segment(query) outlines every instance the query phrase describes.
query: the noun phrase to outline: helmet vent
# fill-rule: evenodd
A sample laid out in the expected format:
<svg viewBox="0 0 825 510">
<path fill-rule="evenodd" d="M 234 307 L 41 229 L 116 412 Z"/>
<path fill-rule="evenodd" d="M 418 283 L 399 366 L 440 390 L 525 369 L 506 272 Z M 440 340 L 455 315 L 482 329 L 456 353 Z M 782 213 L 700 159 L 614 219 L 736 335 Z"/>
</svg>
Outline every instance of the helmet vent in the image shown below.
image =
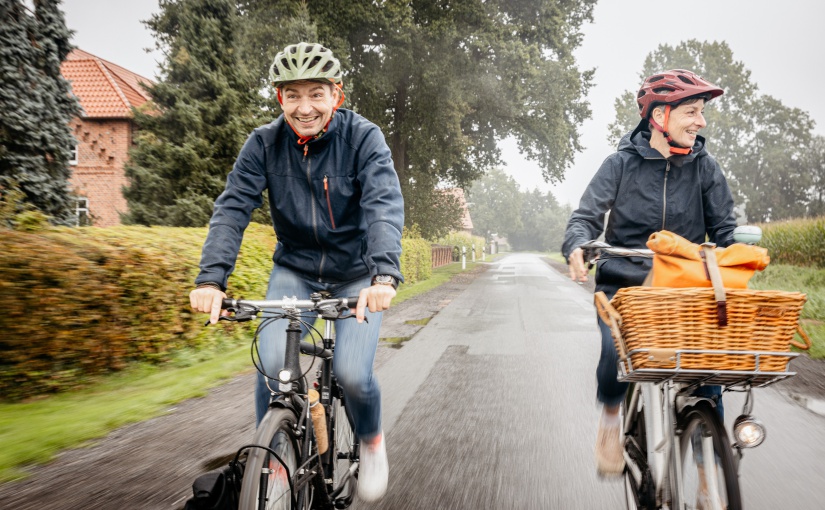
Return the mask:
<svg viewBox="0 0 825 510">
<path fill-rule="evenodd" d="M 648 83 L 653 83 L 661 80 L 665 78 L 665 77 L 661 75 L 656 75 L 658 76 L 654 76 L 648 79 Z"/>
<path fill-rule="evenodd" d="M 696 85 L 695 83 L 686 77 L 680 74 L 676 76 L 679 79 L 683 82 L 690 85 Z"/>
<path fill-rule="evenodd" d="M 322 72 L 326 72 L 333 68 L 335 64 L 335 63 L 331 61 L 327 61 L 327 62 L 324 66 L 323 65 Z"/>
<path fill-rule="evenodd" d="M 307 45 L 305 49 L 306 54 L 307 53 L 311 53 L 313 51 L 314 47 L 314 45 Z"/>
<path fill-rule="evenodd" d="M 639 98 L 643 97 L 646 93 L 644 90 L 640 90 L 638 93 L 637 98 Z"/>
<path fill-rule="evenodd" d="M 286 58 L 282 58 L 281 60 L 281 64 L 283 67 L 288 69 L 289 67 L 289 63 L 287 59 Z"/>
<path fill-rule="evenodd" d="M 314 68 L 319 62 L 320 62 L 321 58 L 320 56 L 315 56 L 310 62 L 308 66 L 307 65 L 308 69 Z"/>
<path fill-rule="evenodd" d="M 657 88 L 659 89 L 655 89 L 652 91 L 656 94 L 660 94 L 665 95 L 670 93 L 673 92 L 673 88 Z"/>
</svg>

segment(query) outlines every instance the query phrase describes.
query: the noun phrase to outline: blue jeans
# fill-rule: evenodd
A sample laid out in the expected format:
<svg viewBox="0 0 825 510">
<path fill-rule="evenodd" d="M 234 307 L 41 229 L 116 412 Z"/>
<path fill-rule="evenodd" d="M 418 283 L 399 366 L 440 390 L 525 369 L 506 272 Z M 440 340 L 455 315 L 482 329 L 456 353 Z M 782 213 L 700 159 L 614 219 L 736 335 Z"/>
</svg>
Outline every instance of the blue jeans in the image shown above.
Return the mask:
<svg viewBox="0 0 825 510">
<path fill-rule="evenodd" d="M 360 324 L 354 319 L 336 321 L 336 338 L 333 371 L 339 384 L 343 389 L 349 412 L 353 418 L 356 434 L 362 438 L 371 438 L 381 432 L 381 404 L 380 389 L 373 375 L 373 364 L 378 343 L 382 314 L 366 311 L 365 315 L 368 320 Z M 266 299 L 281 299 L 285 296 L 307 300 L 312 292 L 327 291 L 334 297 L 357 296 L 362 289 L 370 286 L 372 280 L 367 276 L 348 282 L 336 284 L 319 282 L 313 278 L 276 265 L 272 269 Z M 278 321 L 263 329 L 259 338 L 259 350 L 264 371 L 272 377 L 283 367 L 286 341 L 286 321 Z M 262 374 L 258 373 L 255 395 L 256 419 L 259 425 L 267 410 L 270 399 L 270 391 Z"/>
<path fill-rule="evenodd" d="M 606 406 L 615 407 L 621 404 L 624 399 L 628 384 L 618 381 L 618 355 L 610 329 L 599 317 L 598 322 L 601 334 L 601 354 L 597 369 L 597 399 Z M 722 419 L 724 419 L 724 411 L 720 386 L 701 386 L 693 393 L 698 396 L 708 397 L 715 402 L 717 411 Z"/>
</svg>

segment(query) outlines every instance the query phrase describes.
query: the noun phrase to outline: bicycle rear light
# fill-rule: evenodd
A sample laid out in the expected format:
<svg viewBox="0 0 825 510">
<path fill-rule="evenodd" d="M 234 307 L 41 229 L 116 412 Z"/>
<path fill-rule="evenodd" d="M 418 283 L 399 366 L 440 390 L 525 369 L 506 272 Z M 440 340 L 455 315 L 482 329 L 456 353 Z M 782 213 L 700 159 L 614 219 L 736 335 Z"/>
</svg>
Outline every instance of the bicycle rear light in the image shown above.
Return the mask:
<svg viewBox="0 0 825 510">
<path fill-rule="evenodd" d="M 764 441 L 766 434 L 766 430 L 764 426 L 760 421 L 749 415 L 741 415 L 734 421 L 734 432 L 735 446 L 739 448 L 752 448 L 758 446 Z"/>
</svg>

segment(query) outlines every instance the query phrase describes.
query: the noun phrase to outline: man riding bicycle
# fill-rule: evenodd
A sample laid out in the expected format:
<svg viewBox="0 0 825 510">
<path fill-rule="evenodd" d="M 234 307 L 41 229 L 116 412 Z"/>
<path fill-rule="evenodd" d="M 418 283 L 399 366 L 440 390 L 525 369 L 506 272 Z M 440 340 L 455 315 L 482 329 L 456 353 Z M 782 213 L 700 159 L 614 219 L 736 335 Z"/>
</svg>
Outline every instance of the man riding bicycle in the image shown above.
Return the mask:
<svg viewBox="0 0 825 510">
<path fill-rule="evenodd" d="M 360 115 L 340 107 L 344 100 L 341 64 L 326 47 L 302 42 L 288 46 L 275 56 L 269 75 L 284 113 L 273 122 L 255 129 L 244 145 L 228 177 L 224 192 L 217 198 L 203 250 L 195 289 L 189 294 L 193 309 L 210 314 L 211 323 L 217 323 L 229 276 L 233 270 L 244 231 L 254 209 L 263 205 L 262 191 L 267 190 L 273 225 L 278 238 L 266 299 L 293 297 L 306 300 L 313 292 L 329 292 L 334 297 L 359 295 L 355 321 L 338 321 L 333 372 L 344 392 L 356 431 L 362 442 L 358 490 L 361 498 L 372 502 L 385 494 L 388 480 L 388 466 L 381 424 L 381 393 L 372 372 L 383 310 L 388 309 L 402 275 L 400 271 L 401 233 L 404 221 L 403 199 L 390 150 L 380 129 Z M 283 366 L 286 334 L 282 328 L 265 328 L 260 335 L 261 362 L 266 372 L 273 375 Z M 259 424 L 267 410 L 271 394 L 264 376 L 259 373 L 255 393 L 256 416 Z"/>
<path fill-rule="evenodd" d="M 587 281 L 587 270 L 580 246 L 604 233 L 606 243 L 628 248 L 643 248 L 651 233 L 662 230 L 669 230 L 695 243 L 705 243 L 705 237 L 722 248 L 733 243 L 733 231 L 736 225 L 731 192 L 718 164 L 705 148 L 705 139 L 697 133 L 707 125 L 703 113 L 706 102 L 723 94 L 723 90 L 690 71 L 675 69 L 647 77 L 638 92 L 637 99 L 641 120 L 637 127 L 621 139 L 617 151 L 606 159 L 585 190 L 578 209 L 573 212 L 567 226 L 562 252 L 568 261 L 571 278 L 575 281 Z M 624 465 L 620 428 L 619 409 L 628 385 L 617 381 L 617 354 L 609 327 L 598 319 L 602 342 L 601 355 L 597 370 L 598 399 L 603 405 L 596 446 L 597 470 L 604 475 L 621 475 Z M 651 259 L 621 257 L 598 261 L 595 290 L 605 292 L 609 299 L 619 288 L 641 285 L 651 268 Z M 720 387 L 701 387 L 701 391 L 715 399 L 721 414 Z M 609 211 L 609 215 L 605 229 L 605 216 Z"/>
</svg>

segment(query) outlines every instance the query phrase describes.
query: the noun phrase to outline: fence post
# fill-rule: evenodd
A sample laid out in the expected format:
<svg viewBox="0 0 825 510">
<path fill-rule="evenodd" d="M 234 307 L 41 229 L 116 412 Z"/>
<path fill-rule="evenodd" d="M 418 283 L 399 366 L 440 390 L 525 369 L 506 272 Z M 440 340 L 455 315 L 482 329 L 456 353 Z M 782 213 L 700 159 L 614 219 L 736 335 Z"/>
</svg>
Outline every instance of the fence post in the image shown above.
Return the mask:
<svg viewBox="0 0 825 510">
<path fill-rule="evenodd" d="M 462 270 L 465 270 L 466 268 L 466 247 L 464 246 L 462 246 L 462 257 L 461 255 L 462 263 Z"/>
</svg>

